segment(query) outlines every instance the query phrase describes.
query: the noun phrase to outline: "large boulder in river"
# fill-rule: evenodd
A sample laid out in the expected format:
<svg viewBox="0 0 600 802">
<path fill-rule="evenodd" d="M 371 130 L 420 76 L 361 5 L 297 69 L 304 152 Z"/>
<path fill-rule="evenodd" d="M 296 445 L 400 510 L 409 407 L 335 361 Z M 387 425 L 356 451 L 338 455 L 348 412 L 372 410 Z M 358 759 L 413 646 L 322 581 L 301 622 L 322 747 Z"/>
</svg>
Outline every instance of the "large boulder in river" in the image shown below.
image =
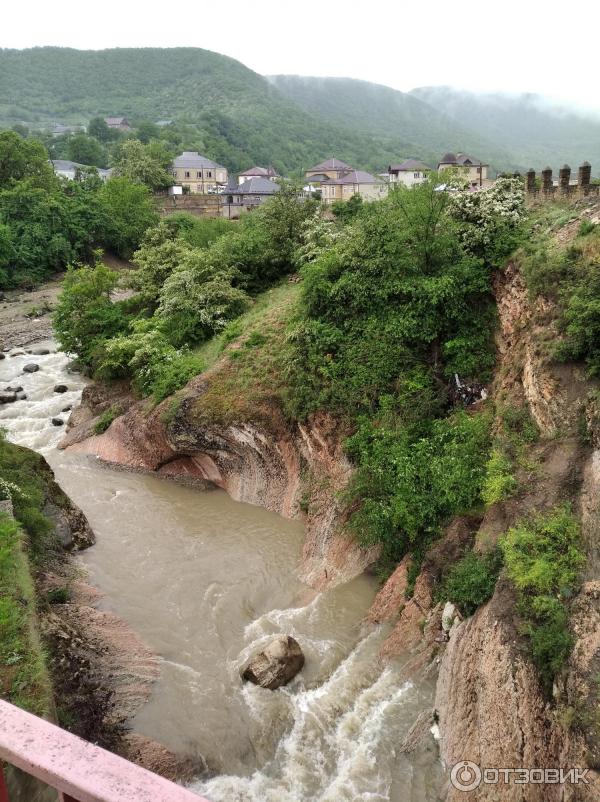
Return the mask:
<svg viewBox="0 0 600 802">
<path fill-rule="evenodd" d="M 285 635 L 280 635 L 275 638 L 260 652 L 253 656 L 242 673 L 242 679 L 272 690 L 288 683 L 303 667 L 305 660 L 301 647 L 293 637 Z"/>
<path fill-rule="evenodd" d="M 4 391 L 5 392 L 0 392 L 0 404 L 12 403 L 16 401 L 17 397 L 16 393 Z"/>
<path fill-rule="evenodd" d="M 62 394 L 67 392 L 68 390 L 68 386 L 64 384 L 58 384 L 54 386 L 54 393 Z"/>
<path fill-rule="evenodd" d="M 35 363 L 28 363 L 23 367 L 23 371 L 27 373 L 33 373 L 39 371 L 39 365 Z"/>
</svg>

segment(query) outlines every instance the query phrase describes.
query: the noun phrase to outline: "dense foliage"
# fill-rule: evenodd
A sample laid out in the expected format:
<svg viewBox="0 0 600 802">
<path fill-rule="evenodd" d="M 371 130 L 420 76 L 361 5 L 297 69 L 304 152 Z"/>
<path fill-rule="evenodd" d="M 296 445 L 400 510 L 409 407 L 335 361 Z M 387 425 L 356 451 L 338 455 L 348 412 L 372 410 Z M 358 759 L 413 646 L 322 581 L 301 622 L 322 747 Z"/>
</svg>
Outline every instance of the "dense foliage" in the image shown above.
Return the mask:
<svg viewBox="0 0 600 802">
<path fill-rule="evenodd" d="M 450 566 L 438 595 L 439 599 L 447 599 L 456 604 L 463 615 L 470 616 L 493 595 L 500 570 L 502 566 L 502 555 L 497 549 L 483 554 L 472 551 L 467 552 L 459 561 Z"/>
<path fill-rule="evenodd" d="M 124 257 L 129 256 L 138 245 L 145 230 L 156 222 L 157 218 L 148 189 L 125 178 L 115 178 L 103 184 L 93 172 L 83 173 L 78 181 L 62 181 L 55 176 L 44 149 L 39 142 L 24 139 L 14 132 L 0 132 L 0 288 L 33 283 L 76 262 L 90 262 L 96 247 L 103 246 Z"/>
<path fill-rule="evenodd" d="M 507 574 L 514 584 L 519 596 L 519 609 L 523 622 L 523 631 L 529 642 L 531 656 L 546 687 L 550 691 L 554 677 L 564 664 L 571 650 L 572 638 L 568 625 L 568 603 L 577 587 L 579 574 L 585 559 L 581 550 L 579 525 L 568 507 L 560 507 L 546 515 L 537 515 L 510 529 L 501 543 Z"/>
<path fill-rule="evenodd" d="M 55 326 L 62 348 L 78 355 L 82 365 L 97 376 L 106 379 L 129 377 L 140 394 L 152 396 L 157 402 L 178 389 L 202 370 L 203 362 L 193 354 L 193 349 L 224 330 L 228 322 L 242 314 L 250 305 L 254 294 L 269 287 L 294 269 L 296 248 L 315 209 L 314 202 L 299 200 L 293 188 L 283 187 L 276 197 L 234 225 L 226 221 L 198 220 L 185 215 L 178 215 L 149 229 L 133 258 L 135 268 L 125 279 L 135 296 L 126 301 L 114 301 L 111 296 L 116 288 L 117 275 L 101 264 L 69 270 L 55 316 Z M 147 191 L 143 186 L 118 177 L 108 182 L 105 188 L 123 186 L 129 194 Z M 140 216 L 141 202 L 123 200 L 123 208 Z"/>
<path fill-rule="evenodd" d="M 350 525 L 362 544 L 381 544 L 383 562 L 390 567 L 408 551 L 419 558 L 450 516 L 479 506 L 490 483 L 490 417 L 486 414 L 468 415 L 460 409 L 460 386 L 488 381 L 493 363 L 492 335 L 494 316 L 490 282 L 492 266 L 515 246 L 524 216 L 523 194 L 520 182 L 501 181 L 488 197 L 472 204 L 469 193 L 437 193 L 434 180 L 412 189 L 397 189 L 388 200 L 352 210 L 351 215 L 337 215 L 344 225 L 341 230 L 323 220 L 308 220 L 298 254 L 304 278 L 300 311 L 292 339 L 293 348 L 288 369 L 290 384 L 288 411 L 299 418 L 326 407 L 357 431 L 348 442 L 348 451 L 357 467 L 347 495 L 354 502 Z"/>
<path fill-rule="evenodd" d="M 416 100 L 411 105 L 422 109 L 421 119 L 411 126 L 387 133 L 360 130 L 355 124 L 335 124 L 326 114 L 309 114 L 263 78 L 231 58 L 196 48 L 158 49 L 154 48 L 81 51 L 62 48 L 38 48 L 24 51 L 0 50 L 0 124 L 27 123 L 30 129 L 51 128 L 56 121 L 84 125 L 95 118 L 90 132 L 109 148 L 113 147 L 109 134 L 96 118 L 108 115 L 125 115 L 139 130 L 143 142 L 156 137 L 156 128 L 149 127 L 161 120 L 175 120 L 160 129 L 160 138 L 173 137 L 179 149 L 198 150 L 234 171 L 246 169 L 254 164 L 273 164 L 282 175 L 302 171 L 334 154 L 358 168 L 379 170 L 402 155 L 414 154 L 425 143 L 432 161 L 448 147 L 448 122 Z M 467 133 L 456 127 L 453 140 L 468 142 Z M 349 119 L 357 121 L 355 112 Z"/>
</svg>

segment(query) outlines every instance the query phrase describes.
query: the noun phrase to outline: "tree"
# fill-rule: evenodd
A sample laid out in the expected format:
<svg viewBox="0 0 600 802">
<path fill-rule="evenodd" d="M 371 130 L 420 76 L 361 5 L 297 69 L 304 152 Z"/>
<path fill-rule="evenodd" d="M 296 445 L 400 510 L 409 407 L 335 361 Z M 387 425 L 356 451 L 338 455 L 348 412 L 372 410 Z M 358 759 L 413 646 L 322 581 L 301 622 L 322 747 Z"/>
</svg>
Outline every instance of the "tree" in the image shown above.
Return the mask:
<svg viewBox="0 0 600 802">
<path fill-rule="evenodd" d="M 122 310 L 120 305 L 112 303 L 110 296 L 117 284 L 118 274 L 99 262 L 94 267 L 69 268 L 65 277 L 53 320 L 59 344 L 65 352 L 78 355 L 83 364 L 93 368 L 100 347 L 103 342 L 124 332 L 128 326 L 128 321 Z"/>
<path fill-rule="evenodd" d="M 160 135 L 160 128 L 155 123 L 144 121 L 138 125 L 136 129 L 137 139 L 141 141 L 142 143 L 147 144 L 154 139 L 158 139 Z"/>
<path fill-rule="evenodd" d="M 106 217 L 105 244 L 124 258 L 129 258 L 140 243 L 146 230 L 158 223 L 158 216 L 154 208 L 151 195 L 146 186 L 134 183 L 125 177 L 111 178 L 98 192 L 101 207 Z"/>
<path fill-rule="evenodd" d="M 121 144 L 114 166 L 115 174 L 126 178 L 135 183 L 144 185 L 150 189 L 160 189 L 168 186 L 172 182 L 167 170 L 172 158 L 162 143 L 154 142 L 147 146 L 138 140 L 130 139 Z"/>
<path fill-rule="evenodd" d="M 29 135 L 29 129 L 26 125 L 19 123 L 12 126 L 12 130 L 24 139 L 26 139 Z"/>
<path fill-rule="evenodd" d="M 34 186 L 31 179 L 17 182 L 11 189 L 0 192 L 0 223 L 10 230 L 11 255 L 9 263 L 10 273 L 9 279 L 12 284 L 24 281 L 29 282 L 40 280 L 49 274 L 64 269 L 71 261 L 88 259 L 93 255 L 93 245 L 101 239 L 104 226 L 102 210 L 97 201 L 97 193 L 78 184 L 69 184 L 68 191 L 62 191 L 58 184 L 50 191 Z"/>
<path fill-rule="evenodd" d="M 90 122 L 88 126 L 88 134 L 100 142 L 104 144 L 115 140 L 119 135 L 118 131 L 110 128 L 102 117 L 94 117 Z"/>
<path fill-rule="evenodd" d="M 24 139 L 17 133 L 13 131 L 1 131 L 0 136 L 0 189 L 9 188 L 19 181 L 26 178 L 31 180 L 32 185 L 48 188 L 57 183 L 52 167 L 48 160 L 48 155 L 42 144 L 36 140 L 30 139 Z"/>
<path fill-rule="evenodd" d="M 68 158 L 73 161 L 85 165 L 100 167 L 107 167 L 107 162 L 106 153 L 97 140 L 82 133 L 77 133 L 69 138 L 67 148 Z"/>
<path fill-rule="evenodd" d="M 245 311 L 249 303 L 249 298 L 243 290 L 232 286 L 233 271 L 220 269 L 212 263 L 210 251 L 190 248 L 181 265 L 166 279 L 160 295 L 160 304 L 156 316 L 161 322 L 161 327 L 175 346 L 199 342 L 222 330 L 228 321 L 238 316 Z"/>
</svg>

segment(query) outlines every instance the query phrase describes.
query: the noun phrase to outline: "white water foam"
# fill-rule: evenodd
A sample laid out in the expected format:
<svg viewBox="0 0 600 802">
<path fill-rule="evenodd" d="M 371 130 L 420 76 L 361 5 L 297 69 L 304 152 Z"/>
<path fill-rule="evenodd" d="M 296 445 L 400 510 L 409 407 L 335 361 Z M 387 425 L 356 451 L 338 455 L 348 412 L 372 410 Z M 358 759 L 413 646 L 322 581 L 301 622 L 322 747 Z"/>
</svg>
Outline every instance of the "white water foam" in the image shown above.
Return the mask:
<svg viewBox="0 0 600 802">
<path fill-rule="evenodd" d="M 34 350 L 46 348 L 51 352 L 46 355 L 32 355 L 20 347 L 7 352 L 5 359 L 0 361 L 0 388 L 22 386 L 27 399 L 0 405 L 0 426 L 6 430 L 10 441 L 45 454 L 55 448 L 64 435 L 66 425 L 56 426 L 52 424 L 52 418 L 58 418 L 66 424 L 71 411 L 62 411 L 68 406 L 74 406 L 79 402 L 82 390 L 86 383 L 81 375 L 66 371 L 71 358 L 56 350 L 55 342 L 36 343 Z M 32 373 L 23 372 L 24 366 L 31 363 L 39 365 L 39 371 Z M 54 393 L 54 386 L 64 383 L 69 389 L 64 393 Z"/>
</svg>

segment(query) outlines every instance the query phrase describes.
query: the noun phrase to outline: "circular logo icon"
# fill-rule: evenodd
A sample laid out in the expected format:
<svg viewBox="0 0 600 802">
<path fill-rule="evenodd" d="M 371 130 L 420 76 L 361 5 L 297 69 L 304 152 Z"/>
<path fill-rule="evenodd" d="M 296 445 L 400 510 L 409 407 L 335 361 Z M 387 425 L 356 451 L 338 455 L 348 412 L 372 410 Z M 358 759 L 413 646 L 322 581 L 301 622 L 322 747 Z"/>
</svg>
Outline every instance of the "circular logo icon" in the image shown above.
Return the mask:
<svg viewBox="0 0 600 802">
<path fill-rule="evenodd" d="M 469 792 L 474 790 L 479 787 L 482 779 L 482 771 L 478 765 L 470 761 L 461 761 L 453 766 L 450 777 L 451 783 L 455 789 L 465 792 Z"/>
</svg>

